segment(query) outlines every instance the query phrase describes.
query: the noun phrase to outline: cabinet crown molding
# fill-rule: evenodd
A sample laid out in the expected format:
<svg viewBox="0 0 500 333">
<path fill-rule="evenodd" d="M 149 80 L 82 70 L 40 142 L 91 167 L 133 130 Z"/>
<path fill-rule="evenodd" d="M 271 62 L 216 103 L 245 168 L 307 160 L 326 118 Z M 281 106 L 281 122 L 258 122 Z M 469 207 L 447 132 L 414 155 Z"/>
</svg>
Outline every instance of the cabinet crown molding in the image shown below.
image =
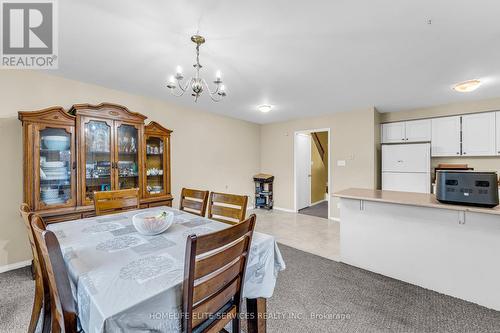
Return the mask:
<svg viewBox="0 0 500 333">
<path fill-rule="evenodd" d="M 151 121 L 146 127 L 149 132 L 151 132 L 166 133 L 171 134 L 173 131 L 164 127 L 158 123 L 154 121 Z"/>
<path fill-rule="evenodd" d="M 116 120 L 122 120 L 133 121 L 143 123 L 147 116 L 137 112 L 130 111 L 127 107 L 117 104 L 104 102 L 97 105 L 89 104 L 75 104 L 70 108 L 69 113 L 72 115 L 79 116 L 77 115 L 86 116 L 99 117 L 99 116 Z"/>
<path fill-rule="evenodd" d="M 58 106 L 51 107 L 35 111 L 18 111 L 18 119 L 23 122 L 42 122 L 55 124 L 70 125 L 74 124 L 75 120 L 75 117 L 66 112 L 62 106 Z"/>
</svg>

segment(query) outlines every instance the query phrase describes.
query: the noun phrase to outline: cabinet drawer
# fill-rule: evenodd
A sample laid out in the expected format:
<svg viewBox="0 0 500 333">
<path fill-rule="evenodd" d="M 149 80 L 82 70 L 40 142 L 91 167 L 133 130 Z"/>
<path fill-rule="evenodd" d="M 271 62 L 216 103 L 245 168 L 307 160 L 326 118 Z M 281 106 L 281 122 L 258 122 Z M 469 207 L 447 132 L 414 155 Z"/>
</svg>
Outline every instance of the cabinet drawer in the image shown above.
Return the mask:
<svg viewBox="0 0 500 333">
<path fill-rule="evenodd" d="M 80 219 L 82 216 L 82 214 L 78 213 L 73 214 L 62 215 L 46 217 L 43 218 L 44 222 L 48 224 L 53 223 L 63 222 L 68 221 Z"/>
</svg>

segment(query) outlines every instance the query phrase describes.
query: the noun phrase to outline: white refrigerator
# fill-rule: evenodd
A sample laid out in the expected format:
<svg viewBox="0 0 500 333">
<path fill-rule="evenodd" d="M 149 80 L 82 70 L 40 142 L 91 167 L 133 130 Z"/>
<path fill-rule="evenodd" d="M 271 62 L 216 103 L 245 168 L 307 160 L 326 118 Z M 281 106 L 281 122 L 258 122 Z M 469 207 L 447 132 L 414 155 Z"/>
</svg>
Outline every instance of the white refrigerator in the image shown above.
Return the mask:
<svg viewBox="0 0 500 333">
<path fill-rule="evenodd" d="M 386 190 L 412 192 L 431 193 L 431 147 L 430 143 L 410 143 L 406 144 L 382 144 L 382 190 Z"/>
</svg>

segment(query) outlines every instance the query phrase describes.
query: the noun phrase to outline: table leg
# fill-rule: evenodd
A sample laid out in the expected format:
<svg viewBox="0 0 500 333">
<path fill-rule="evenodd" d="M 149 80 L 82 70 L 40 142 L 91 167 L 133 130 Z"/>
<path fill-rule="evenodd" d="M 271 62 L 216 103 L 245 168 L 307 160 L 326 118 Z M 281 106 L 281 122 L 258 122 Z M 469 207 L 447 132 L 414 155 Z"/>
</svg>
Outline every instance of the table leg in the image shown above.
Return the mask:
<svg viewBox="0 0 500 333">
<path fill-rule="evenodd" d="M 266 333 L 266 312 L 267 302 L 265 298 L 258 298 L 256 299 L 247 299 L 246 303 L 247 307 L 248 318 L 247 322 L 248 328 L 248 333 Z"/>
</svg>

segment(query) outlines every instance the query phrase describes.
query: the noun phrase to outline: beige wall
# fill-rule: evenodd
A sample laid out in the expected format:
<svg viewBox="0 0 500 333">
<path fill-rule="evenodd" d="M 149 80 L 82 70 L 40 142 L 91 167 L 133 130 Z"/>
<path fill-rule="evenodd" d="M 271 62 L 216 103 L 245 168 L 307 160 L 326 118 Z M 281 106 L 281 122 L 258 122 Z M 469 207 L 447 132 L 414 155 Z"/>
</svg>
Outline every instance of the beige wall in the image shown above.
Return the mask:
<svg viewBox="0 0 500 333">
<path fill-rule="evenodd" d="M 325 199 L 326 189 L 326 185 L 328 181 L 328 132 L 317 132 L 318 139 L 326 153 L 323 161 L 317 146 L 311 138 L 311 163 L 312 161 L 311 170 L 311 203 L 319 202 Z"/>
<path fill-rule="evenodd" d="M 459 103 L 450 104 L 438 106 L 399 112 L 385 113 L 380 113 L 381 122 L 390 122 L 417 119 L 456 115 L 461 114 L 482 112 L 491 111 L 496 111 L 500 110 L 500 98 L 492 99 Z M 432 168 L 434 168 L 440 163 L 464 163 L 478 170 L 496 171 L 500 175 L 500 157 L 444 157 L 442 158 L 432 158 Z"/>
<path fill-rule="evenodd" d="M 261 130 L 261 171 L 275 175 L 274 194 L 275 207 L 294 210 L 294 133 L 301 130 L 330 129 L 330 146 L 331 160 L 330 170 L 331 174 L 330 195 L 335 192 L 350 187 L 374 188 L 376 184 L 376 176 L 374 171 L 376 162 L 375 127 L 375 109 L 372 107 L 348 112 L 340 112 L 325 116 L 292 120 L 286 122 L 262 125 Z M 332 197 L 330 211 L 330 217 L 338 217 L 337 200 Z M 341 167 L 336 164 L 340 160 L 346 160 L 346 167 Z"/>
<path fill-rule="evenodd" d="M 144 114 L 168 128 L 173 129 L 172 144 L 172 190 L 176 200 L 181 190 L 183 186 L 235 193 L 247 193 L 253 203 L 253 185 L 252 176 L 260 171 L 260 125 L 230 118 L 184 108 L 158 100 L 139 96 L 36 72 L 17 70 L 2 70 L 0 74 L 0 151 L 2 155 L 0 166 L 0 183 L 2 187 L 0 194 L 0 266 L 15 263 L 31 258 L 26 232 L 17 212 L 22 199 L 22 147 L 21 124 L 17 119 L 17 110 L 34 110 L 55 105 L 60 105 L 67 108 L 76 103 L 90 103 L 111 102 L 124 105 L 133 110 Z M 173 203 L 178 206 L 177 200 Z"/>
</svg>

